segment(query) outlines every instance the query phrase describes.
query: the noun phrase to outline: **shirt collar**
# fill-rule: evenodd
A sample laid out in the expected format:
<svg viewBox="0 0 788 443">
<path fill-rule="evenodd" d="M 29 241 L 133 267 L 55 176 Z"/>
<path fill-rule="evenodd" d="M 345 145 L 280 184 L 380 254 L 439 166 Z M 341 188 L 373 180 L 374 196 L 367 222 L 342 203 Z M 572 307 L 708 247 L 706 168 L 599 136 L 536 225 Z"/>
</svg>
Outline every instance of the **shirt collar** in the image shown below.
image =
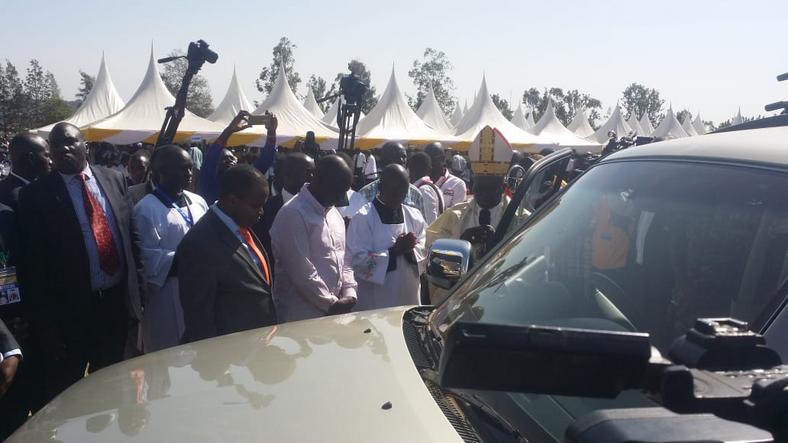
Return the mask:
<svg viewBox="0 0 788 443">
<path fill-rule="evenodd" d="M 92 180 L 93 178 L 93 173 L 89 165 L 90 164 L 87 164 L 81 173 L 85 174 L 88 180 Z M 76 179 L 76 178 L 78 174 L 67 174 L 59 173 L 65 182 L 68 182 L 73 180 Z"/>
<path fill-rule="evenodd" d="M 417 187 L 420 187 L 426 184 L 433 184 L 433 183 L 429 176 L 424 176 L 418 180 L 413 184 Z"/>
<path fill-rule="evenodd" d="M 282 188 L 282 193 L 283 203 L 286 203 L 292 199 L 295 195 L 290 193 L 286 189 Z"/>
<path fill-rule="evenodd" d="M 23 182 L 24 185 L 27 185 L 31 183 L 31 181 L 24 178 L 17 174 L 12 171 L 10 171 L 9 175 L 15 177 L 22 182 Z"/>
<path fill-rule="evenodd" d="M 298 195 L 307 202 L 310 207 L 316 212 L 323 214 L 327 214 L 333 207 L 324 207 L 321 203 L 317 201 L 313 194 L 309 190 L 307 182 L 302 188 Z"/>
<path fill-rule="evenodd" d="M 240 227 L 230 216 L 225 213 L 219 208 L 218 203 L 214 203 L 211 208 L 214 212 L 225 225 L 235 234 L 240 233 Z"/>
</svg>

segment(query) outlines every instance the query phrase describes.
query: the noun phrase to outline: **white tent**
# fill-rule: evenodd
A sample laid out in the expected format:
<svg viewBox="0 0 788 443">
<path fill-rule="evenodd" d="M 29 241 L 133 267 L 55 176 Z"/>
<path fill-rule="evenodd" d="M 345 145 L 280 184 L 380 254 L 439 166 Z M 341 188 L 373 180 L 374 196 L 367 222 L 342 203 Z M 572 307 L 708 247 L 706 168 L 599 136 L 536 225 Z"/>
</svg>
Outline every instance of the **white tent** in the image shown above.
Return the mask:
<svg viewBox="0 0 788 443">
<path fill-rule="evenodd" d="M 599 143 L 607 143 L 609 138 L 608 134 L 610 131 L 614 131 L 618 137 L 626 136 L 631 130 L 631 129 L 624 119 L 621 112 L 619 104 L 617 104 L 609 118 L 594 134 L 591 138 Z"/>
<path fill-rule="evenodd" d="M 593 128 L 590 124 L 585 109 L 581 107 L 576 113 L 573 119 L 570 123 L 567 128 L 571 131 L 577 136 L 583 138 L 587 138 L 592 136 L 595 132 Z"/>
<path fill-rule="evenodd" d="M 229 124 L 239 111 L 243 110 L 251 112 L 253 106 L 244 93 L 238 81 L 235 68 L 227 91 L 224 97 L 213 113 L 207 119 L 222 124 Z"/>
<path fill-rule="evenodd" d="M 460 108 L 459 104 L 458 102 L 455 106 L 453 114 L 451 116 L 450 122 L 453 127 L 457 127 L 455 126 L 462 120 L 463 114 Z"/>
<path fill-rule="evenodd" d="M 339 107 L 340 99 L 341 98 L 337 98 L 321 119 L 322 122 L 332 128 L 337 128 L 337 115 Z M 359 117 L 359 121 L 365 117 L 365 113 L 361 112 Z"/>
<path fill-rule="evenodd" d="M 136 92 L 121 110 L 103 119 L 93 122 L 82 127 L 86 140 L 91 141 L 105 141 L 116 144 L 125 145 L 143 141 L 149 143 L 155 142 L 166 114 L 165 108 L 174 105 L 175 99 L 167 89 L 161 78 L 151 49 L 150 59 L 146 73 Z M 195 135 L 209 139 L 217 137 L 225 126 L 200 117 L 186 110 L 175 137 L 175 141 L 184 141 Z"/>
<path fill-rule="evenodd" d="M 543 138 L 557 143 L 562 147 L 575 147 L 587 149 L 599 152 L 601 149 L 601 144 L 592 142 L 579 137 L 564 126 L 556 116 L 552 101 L 550 101 L 544 113 L 533 129 L 534 133 Z"/>
<path fill-rule="evenodd" d="M 100 68 L 95 80 L 93 87 L 83 102 L 73 115 L 63 121 L 81 127 L 100 119 L 104 118 L 117 112 L 122 109 L 125 105 L 122 99 L 116 90 L 107 68 L 104 56 L 102 56 Z M 46 137 L 49 133 L 56 122 L 35 130 L 42 136 Z"/>
<path fill-rule="evenodd" d="M 654 133 L 654 128 L 650 119 L 647 112 L 644 112 L 639 122 L 641 129 L 644 131 L 643 136 L 650 136 Z"/>
<path fill-rule="evenodd" d="M 532 110 L 527 113 L 526 120 L 526 131 L 533 133 L 533 128 L 535 127 L 536 123 L 534 119 L 534 115 L 533 110 Z"/>
<path fill-rule="evenodd" d="M 441 109 L 433 90 L 432 86 L 430 86 L 428 93 L 421 105 L 416 112 L 417 116 L 421 118 L 429 127 L 438 132 L 444 134 L 449 135 L 453 133 L 453 126 L 446 119 L 445 115 Z"/>
<path fill-rule="evenodd" d="M 698 135 L 703 135 L 707 133 L 707 130 L 699 114 L 698 113 L 693 121 L 693 126 L 695 130 Z"/>
<path fill-rule="evenodd" d="M 465 116 L 468 112 L 469 110 L 467 102 L 467 99 L 466 99 L 464 104 L 463 111 L 463 116 Z"/>
<path fill-rule="evenodd" d="M 635 132 L 636 136 L 637 135 L 643 136 L 645 131 L 641 127 L 637 118 L 635 114 L 631 112 L 629 119 L 626 121 L 631 130 Z"/>
<path fill-rule="evenodd" d="M 305 108 L 313 114 L 316 118 L 321 119 L 324 117 L 324 113 L 317 102 L 313 91 L 311 87 L 308 87 L 308 93 L 303 104 Z"/>
<path fill-rule="evenodd" d="M 652 134 L 655 137 L 666 139 L 686 137 L 688 136 L 676 118 L 672 109 L 672 107 L 670 107 L 665 117 Z"/>
<path fill-rule="evenodd" d="M 528 130 L 528 123 L 526 120 L 524 113 L 520 104 L 518 106 L 514 113 L 512 118 L 510 122 L 519 128 L 524 130 Z"/>
<path fill-rule="evenodd" d="M 684 130 L 687 134 L 689 136 L 697 136 L 698 134 L 693 125 L 692 122 L 691 117 L 690 119 L 687 115 L 681 125 Z"/>
<path fill-rule="evenodd" d="M 388 84 L 378 102 L 365 118 L 360 121 L 357 128 L 357 139 L 356 146 L 362 149 L 368 149 L 378 146 L 387 141 L 401 141 L 413 144 L 422 144 L 434 141 L 444 141 L 449 142 L 455 140 L 452 136 L 432 129 L 411 109 L 399 87 L 392 67 L 392 70 Z"/>
<path fill-rule="evenodd" d="M 285 146 L 293 144 L 299 139 L 303 139 L 308 131 L 313 131 L 317 140 L 323 144 L 322 148 L 325 148 L 336 144 L 337 134 L 334 130 L 323 123 L 304 107 L 291 90 L 284 70 L 284 66 L 280 64 L 280 69 L 271 91 L 264 101 L 251 114 L 260 115 L 267 111 L 275 115 L 278 121 L 277 134 L 277 143 Z M 265 128 L 261 126 L 255 126 L 235 134 L 230 137 L 229 145 L 244 145 L 259 146 L 265 142 Z"/>
<path fill-rule="evenodd" d="M 744 120 L 741 114 L 741 111 L 739 107 L 737 114 L 734 117 L 732 121 L 731 126 L 733 126 L 744 123 Z"/>
<path fill-rule="evenodd" d="M 555 143 L 521 129 L 507 120 L 496 107 L 489 94 L 485 78 L 483 76 L 481 87 L 472 105 L 457 127 L 455 135 L 463 141 L 467 147 L 485 126 L 489 126 L 500 131 L 503 135 L 513 146 L 523 148 L 533 147 L 534 149 L 547 146 L 555 145 Z"/>
</svg>

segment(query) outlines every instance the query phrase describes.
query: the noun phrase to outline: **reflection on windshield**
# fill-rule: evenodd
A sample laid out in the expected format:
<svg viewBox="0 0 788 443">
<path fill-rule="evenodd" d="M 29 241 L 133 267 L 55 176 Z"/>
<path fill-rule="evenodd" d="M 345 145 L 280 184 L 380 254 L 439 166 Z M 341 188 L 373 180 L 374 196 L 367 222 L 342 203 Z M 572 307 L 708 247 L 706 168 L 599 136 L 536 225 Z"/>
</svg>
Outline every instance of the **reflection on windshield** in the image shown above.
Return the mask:
<svg viewBox="0 0 788 443">
<path fill-rule="evenodd" d="M 547 325 L 614 330 L 636 330 L 651 333 L 653 343 L 663 351 L 699 317 L 736 317 L 753 323 L 777 297 L 788 270 L 788 203 L 783 196 L 788 180 L 784 174 L 751 168 L 651 161 L 602 164 L 588 172 L 561 196 L 535 215 L 528 228 L 504 244 L 465 281 L 434 316 L 440 331 L 459 319 L 497 323 Z"/>
</svg>

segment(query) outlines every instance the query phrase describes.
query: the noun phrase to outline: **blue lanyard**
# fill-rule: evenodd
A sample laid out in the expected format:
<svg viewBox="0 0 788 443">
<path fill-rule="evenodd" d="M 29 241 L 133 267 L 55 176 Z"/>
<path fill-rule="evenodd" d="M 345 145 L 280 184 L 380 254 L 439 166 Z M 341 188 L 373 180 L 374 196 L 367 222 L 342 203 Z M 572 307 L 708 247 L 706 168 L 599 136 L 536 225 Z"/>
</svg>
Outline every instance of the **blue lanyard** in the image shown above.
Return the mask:
<svg viewBox="0 0 788 443">
<path fill-rule="evenodd" d="M 155 188 L 153 192 L 163 201 L 165 202 L 165 205 L 176 210 L 181 216 L 187 224 L 190 229 L 194 225 L 193 217 L 190 211 L 188 203 L 188 196 L 186 199 L 187 203 L 185 211 L 176 204 L 175 201 L 158 188 Z"/>
</svg>

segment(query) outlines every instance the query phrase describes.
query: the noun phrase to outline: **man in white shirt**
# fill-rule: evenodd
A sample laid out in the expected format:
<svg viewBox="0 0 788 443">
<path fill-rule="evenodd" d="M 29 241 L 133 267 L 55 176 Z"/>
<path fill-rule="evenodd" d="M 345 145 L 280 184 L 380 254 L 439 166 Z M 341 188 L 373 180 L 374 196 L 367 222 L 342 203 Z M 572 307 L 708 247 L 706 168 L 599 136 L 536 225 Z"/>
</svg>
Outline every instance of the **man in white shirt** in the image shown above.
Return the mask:
<svg viewBox="0 0 788 443">
<path fill-rule="evenodd" d="M 441 190 L 434 184 L 429 176 L 431 169 L 431 161 L 429 156 L 423 152 L 417 152 L 408 159 L 407 167 L 409 174 L 411 183 L 417 187 L 422 193 L 424 209 L 424 216 L 425 222 L 429 225 L 437 219 L 444 211 L 445 207 L 444 198 Z"/>
<path fill-rule="evenodd" d="M 439 142 L 434 142 L 425 146 L 424 152 L 431 157 L 432 169 L 430 176 L 433 182 L 440 188 L 443 193 L 446 210 L 454 205 L 465 201 L 467 189 L 465 182 L 461 179 L 450 174 L 446 167 L 446 157 L 445 150 Z"/>
<path fill-rule="evenodd" d="M 343 159 L 335 154 L 319 159 L 313 181 L 304 186 L 298 194 L 286 205 L 281 208 L 270 231 L 275 262 L 275 282 L 273 295 L 280 323 L 349 312 L 356 303 L 356 283 L 351 266 L 345 259 L 345 223 L 335 206 L 344 202 L 352 180 L 352 172 Z"/>
</svg>

